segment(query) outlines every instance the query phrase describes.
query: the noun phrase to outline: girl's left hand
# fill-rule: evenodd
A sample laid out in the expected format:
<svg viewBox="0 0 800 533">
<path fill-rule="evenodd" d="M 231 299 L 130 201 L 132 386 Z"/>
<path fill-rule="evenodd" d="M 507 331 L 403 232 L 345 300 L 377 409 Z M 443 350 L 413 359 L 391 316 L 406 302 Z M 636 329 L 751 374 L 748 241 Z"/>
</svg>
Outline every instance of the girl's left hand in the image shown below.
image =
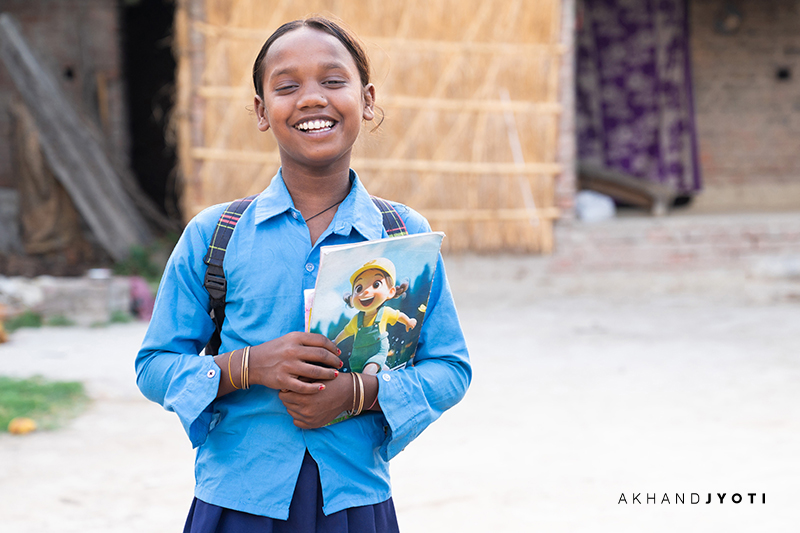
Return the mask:
<svg viewBox="0 0 800 533">
<path fill-rule="evenodd" d="M 294 420 L 294 424 L 301 429 L 312 429 L 322 427 L 334 420 L 337 416 L 352 408 L 353 392 L 352 375 L 348 373 L 340 373 L 336 378 L 325 382 L 325 389 L 311 394 L 303 394 L 284 390 L 279 393 L 279 397 Z"/>
</svg>

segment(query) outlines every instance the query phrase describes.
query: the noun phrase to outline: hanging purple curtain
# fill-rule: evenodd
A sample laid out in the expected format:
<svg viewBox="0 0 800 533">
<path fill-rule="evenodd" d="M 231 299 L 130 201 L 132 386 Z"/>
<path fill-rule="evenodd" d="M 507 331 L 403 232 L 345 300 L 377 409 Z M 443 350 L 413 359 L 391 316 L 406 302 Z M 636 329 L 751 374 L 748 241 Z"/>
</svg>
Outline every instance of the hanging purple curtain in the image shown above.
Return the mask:
<svg viewBox="0 0 800 533">
<path fill-rule="evenodd" d="M 687 0 L 580 0 L 577 63 L 577 109 L 578 155 L 581 162 L 623 171 L 637 178 L 666 184 L 683 193 L 691 193 L 700 189 L 701 183 L 692 97 Z"/>
</svg>

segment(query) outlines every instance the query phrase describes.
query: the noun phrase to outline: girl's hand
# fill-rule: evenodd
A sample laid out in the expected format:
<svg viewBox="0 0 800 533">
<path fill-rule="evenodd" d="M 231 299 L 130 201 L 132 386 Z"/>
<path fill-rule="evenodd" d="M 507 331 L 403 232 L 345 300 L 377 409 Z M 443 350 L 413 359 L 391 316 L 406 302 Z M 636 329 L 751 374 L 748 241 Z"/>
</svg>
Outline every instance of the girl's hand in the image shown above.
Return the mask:
<svg viewBox="0 0 800 533">
<path fill-rule="evenodd" d="M 343 373 L 334 379 L 326 382 L 323 390 L 316 389 L 314 393 L 308 394 L 286 391 L 281 391 L 279 397 L 294 420 L 294 424 L 301 429 L 312 429 L 322 427 L 334 420 L 337 416 L 352 408 L 353 398 L 353 374 Z"/>
<path fill-rule="evenodd" d="M 324 382 L 330 382 L 339 374 L 338 370 L 344 363 L 337 357 L 340 351 L 330 340 L 320 334 L 293 332 L 263 344 L 252 347 L 250 351 L 249 374 L 251 384 L 260 384 L 274 389 L 307 395 L 314 395 L 320 391 Z"/>
</svg>

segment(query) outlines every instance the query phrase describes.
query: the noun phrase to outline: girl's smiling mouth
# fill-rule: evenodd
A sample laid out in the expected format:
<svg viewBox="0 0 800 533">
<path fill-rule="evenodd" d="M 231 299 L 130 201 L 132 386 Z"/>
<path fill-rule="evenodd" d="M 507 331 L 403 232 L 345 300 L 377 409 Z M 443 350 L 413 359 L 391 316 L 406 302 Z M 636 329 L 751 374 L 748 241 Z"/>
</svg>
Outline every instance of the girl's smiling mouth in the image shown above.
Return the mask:
<svg viewBox="0 0 800 533">
<path fill-rule="evenodd" d="M 364 307 L 369 307 L 373 302 L 375 298 L 373 297 L 363 299 L 359 299 L 359 303 Z"/>
<path fill-rule="evenodd" d="M 306 132 L 318 132 L 327 131 L 331 129 L 335 126 L 336 122 L 332 120 L 324 119 L 318 119 L 314 120 L 310 120 L 298 123 L 293 128 Z"/>
</svg>

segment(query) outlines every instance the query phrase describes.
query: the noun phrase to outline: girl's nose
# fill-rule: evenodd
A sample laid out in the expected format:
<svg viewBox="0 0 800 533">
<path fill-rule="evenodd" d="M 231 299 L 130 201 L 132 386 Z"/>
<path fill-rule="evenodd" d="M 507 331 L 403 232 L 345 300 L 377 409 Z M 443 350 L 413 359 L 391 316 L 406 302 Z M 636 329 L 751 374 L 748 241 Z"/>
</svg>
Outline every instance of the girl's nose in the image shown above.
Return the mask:
<svg viewBox="0 0 800 533">
<path fill-rule="evenodd" d="M 319 88 L 314 87 L 304 90 L 298 99 L 297 106 L 301 109 L 313 107 L 325 107 L 327 104 L 327 99 Z"/>
</svg>

